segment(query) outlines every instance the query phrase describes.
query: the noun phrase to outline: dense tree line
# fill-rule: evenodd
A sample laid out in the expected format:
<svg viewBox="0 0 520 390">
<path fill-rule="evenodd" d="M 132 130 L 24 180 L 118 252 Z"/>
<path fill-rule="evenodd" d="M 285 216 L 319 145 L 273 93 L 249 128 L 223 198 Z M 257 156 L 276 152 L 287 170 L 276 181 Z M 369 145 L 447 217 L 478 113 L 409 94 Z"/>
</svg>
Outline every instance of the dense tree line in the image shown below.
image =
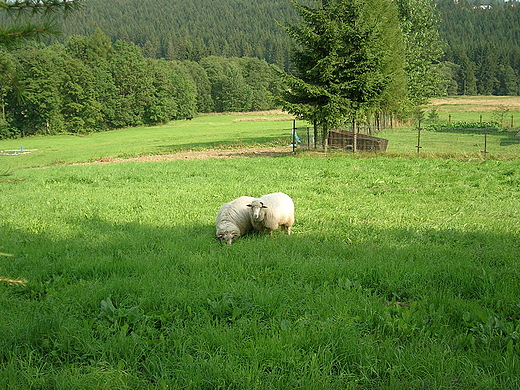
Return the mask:
<svg viewBox="0 0 520 390">
<path fill-rule="evenodd" d="M 297 14 L 289 0 L 162 0 L 160 4 L 152 0 L 122 0 L 109 2 L 101 0 L 85 0 L 83 8 L 68 16 L 62 23 L 64 33 L 60 39 L 63 43 L 71 35 L 91 36 L 98 27 L 114 42 L 121 40 L 137 44 L 147 58 L 198 62 L 207 56 L 232 57 L 255 57 L 276 65 L 285 70 L 292 71 L 291 50 L 293 44 L 281 26 L 296 21 Z M 520 1 L 433 0 L 437 10 L 439 22 L 438 29 L 444 44 L 445 55 L 439 66 L 444 82 L 440 89 L 442 94 L 475 94 L 518 95 L 520 87 Z M 408 25 L 411 29 L 422 24 L 420 2 L 412 14 L 420 19 Z M 412 80 L 412 88 L 419 88 L 423 75 L 416 73 Z M 410 47 L 422 47 L 427 41 L 417 39 Z M 312 5 L 318 3 L 314 0 L 306 0 L 299 3 Z M 480 7 L 483 3 L 492 7 Z"/>
<path fill-rule="evenodd" d="M 437 0 L 437 7 L 440 17 L 440 24 L 439 33 L 445 44 L 445 55 L 442 67 L 445 80 L 444 93 L 453 95 L 457 94 L 470 95 L 520 95 L 520 2 L 516 1 L 473 1 L 463 0 L 455 2 L 451 0 Z"/>
<path fill-rule="evenodd" d="M 109 38 L 99 29 L 91 36 L 72 36 L 63 44 L 33 46 L 9 51 L 0 51 L 0 59 L 4 70 L 0 75 L 0 138 L 22 135 L 89 132 L 132 126 L 166 123 L 171 120 L 189 118 L 200 112 L 246 111 L 270 109 L 275 107 L 275 97 L 280 84 L 278 73 L 263 60 L 249 57 L 240 58 L 206 57 L 200 61 L 174 61 L 146 58 L 139 47 L 132 43 L 120 40 L 112 44 Z"/>
<path fill-rule="evenodd" d="M 202 56 L 198 61 L 150 58 L 145 48 L 121 39 L 114 41 L 98 28 L 90 37 L 79 35 L 69 36 L 66 41 L 45 46 L 19 49 L 0 54 L 2 77 L 7 80 L 0 91 L 0 106 L 2 110 L 0 137 L 45 133 L 96 131 L 144 124 L 151 125 L 191 116 L 198 112 L 248 111 L 274 108 L 276 100 L 286 88 L 288 79 L 265 61 L 254 57 L 236 57 Z M 348 23 L 355 27 L 358 18 L 377 14 L 361 29 L 350 37 L 354 46 L 350 47 L 340 57 L 332 46 L 342 47 L 345 36 L 337 35 L 338 42 L 326 38 L 316 48 L 318 64 L 325 48 L 331 45 L 331 65 L 320 73 L 332 71 L 333 84 L 343 78 L 342 72 L 346 72 L 345 85 L 339 87 L 348 107 L 348 113 L 373 111 L 374 116 L 381 112 L 393 114 L 422 103 L 436 91 L 436 74 L 432 65 L 439 58 L 437 31 L 431 7 L 424 7 L 422 0 L 396 0 L 396 16 L 390 24 L 399 30 L 399 46 L 391 44 L 381 22 L 389 19 L 361 2 L 359 12 L 352 14 Z M 367 81 L 368 68 L 379 69 L 370 88 L 353 88 L 363 80 Z M 337 91 L 333 87 L 326 94 L 333 102 Z M 399 55 L 399 61 L 386 61 L 389 55 Z M 365 34 L 374 35 L 370 40 L 370 48 L 363 42 L 369 36 Z M 388 5 L 387 0 L 380 0 L 379 6 Z M 303 37 L 296 45 L 303 45 L 307 38 Z M 365 94 L 377 96 L 365 99 Z M 353 29 L 345 24 L 345 31 Z M 390 82 L 393 88 L 385 87 Z M 326 27 L 317 25 L 318 30 Z M 330 33 L 337 27 L 331 26 Z"/>
<path fill-rule="evenodd" d="M 130 0 L 120 1 L 88 0 L 83 10 L 75 13 L 64 22 L 65 37 L 72 34 L 90 35 L 95 27 L 100 27 L 114 42 L 119 39 L 132 42 L 141 47 L 146 57 L 181 61 L 185 60 L 198 61 L 208 56 L 235 57 L 253 57 L 263 59 L 286 70 L 291 70 L 291 41 L 280 26 L 295 22 L 297 15 L 289 0 L 162 0 L 159 5 L 154 0 Z M 520 86 L 520 5 L 519 1 L 433 0 L 437 7 L 439 22 L 439 33 L 445 44 L 445 56 L 439 65 L 444 81 L 440 92 L 446 94 L 475 94 L 518 95 Z M 412 87 L 419 88 L 422 75 L 416 74 Z M 421 17 L 421 9 L 418 5 L 414 11 L 417 18 Z M 415 40 L 413 47 L 420 47 L 425 41 Z M 299 3 L 314 5 L 317 1 L 307 0 Z M 418 19 L 410 28 L 420 25 L 422 21 Z M 489 4 L 493 7 L 480 8 L 480 4 Z"/>
<path fill-rule="evenodd" d="M 293 74 L 296 70 L 290 57 L 295 45 L 282 27 L 297 22 L 297 12 L 287 0 L 184 0 L 163 0 L 159 6 L 153 0 L 122 0 L 115 2 L 85 0 L 85 6 L 62 21 L 64 33 L 60 41 L 46 41 L 47 46 L 33 44 L 23 49 L 5 45 L 0 55 L 0 138 L 22 134 L 94 131 L 144 124 L 150 125 L 191 116 L 198 112 L 258 110 L 275 107 L 275 98 L 283 87 L 279 76 L 267 63 L 273 63 Z M 436 94 L 477 94 L 520 95 L 520 6 L 518 2 L 491 1 L 490 6 L 482 7 L 480 1 L 435 0 L 439 24 L 431 16 L 431 3 L 418 0 L 397 0 L 396 4 L 404 41 L 405 67 L 408 89 L 406 97 L 413 106 Z M 301 0 L 300 4 L 312 7 L 321 2 L 313 0 Z M 444 59 L 438 46 L 438 33 L 444 43 Z M 403 101 L 400 95 L 386 102 Z M 27 29 L 28 37 L 38 30 Z M 443 82 L 440 86 L 437 82 L 440 72 Z M 432 63 L 439 65 L 433 73 Z M 32 1 L 33 7 L 41 3 Z"/>
</svg>

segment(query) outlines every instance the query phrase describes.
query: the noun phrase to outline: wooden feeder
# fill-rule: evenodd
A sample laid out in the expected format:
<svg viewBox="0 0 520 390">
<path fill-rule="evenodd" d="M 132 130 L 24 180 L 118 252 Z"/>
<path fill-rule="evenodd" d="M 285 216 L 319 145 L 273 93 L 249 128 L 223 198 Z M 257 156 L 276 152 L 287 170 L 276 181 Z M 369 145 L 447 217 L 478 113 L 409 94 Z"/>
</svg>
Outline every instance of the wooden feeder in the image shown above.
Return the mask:
<svg viewBox="0 0 520 390">
<path fill-rule="evenodd" d="M 382 151 L 386 151 L 389 140 L 357 133 L 357 151 L 369 152 Z M 330 147 L 353 151 L 354 142 L 354 133 L 349 131 L 341 130 L 330 130 L 328 143 Z"/>
</svg>

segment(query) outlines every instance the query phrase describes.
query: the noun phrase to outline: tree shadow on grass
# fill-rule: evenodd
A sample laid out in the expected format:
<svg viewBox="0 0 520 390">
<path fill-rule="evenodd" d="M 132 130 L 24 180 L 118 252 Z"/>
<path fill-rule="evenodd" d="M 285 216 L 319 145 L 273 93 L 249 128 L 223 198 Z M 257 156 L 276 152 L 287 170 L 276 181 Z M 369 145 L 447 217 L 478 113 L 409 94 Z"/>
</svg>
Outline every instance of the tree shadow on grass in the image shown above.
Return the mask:
<svg viewBox="0 0 520 390">
<path fill-rule="evenodd" d="M 512 133 L 511 136 L 506 137 L 501 139 L 500 144 L 500 146 L 507 146 L 516 145 L 520 144 L 520 136 L 514 136 Z"/>
<path fill-rule="evenodd" d="M 74 227 L 74 236 L 59 240 L 44 231 L 36 233 L 6 228 L 7 233 L 1 250 L 14 254 L 2 262 L 1 277 L 26 279 L 31 283 L 52 282 L 53 275 L 66 275 L 70 283 L 92 280 L 98 281 L 113 278 L 138 278 L 147 273 L 160 273 L 181 264 L 186 272 L 191 268 L 190 263 L 196 268 L 232 259 L 238 262 L 260 262 L 268 258 L 280 258 L 280 268 L 289 263 L 292 268 L 300 263 L 327 262 L 331 268 L 341 274 L 347 272 L 351 278 L 359 277 L 367 287 L 374 287 L 365 278 L 367 269 L 380 270 L 382 278 L 411 287 L 413 283 L 422 284 L 421 278 L 430 278 L 432 272 L 438 276 L 455 269 L 466 270 L 480 274 L 509 274 L 512 278 L 518 271 L 514 265 L 516 260 L 514 254 L 520 252 L 520 245 L 514 234 L 507 235 L 490 232 L 474 232 L 445 229 L 416 230 L 405 228 L 383 230 L 370 227 L 347 233 L 349 238 L 345 240 L 345 232 L 324 236 L 315 228 L 308 229 L 304 226 L 305 233 L 298 234 L 298 224 L 292 236 L 286 236 L 277 231 L 272 237 L 252 234 L 238 239 L 231 247 L 225 246 L 216 239 L 214 226 L 195 223 L 191 225 L 154 226 L 133 222 L 115 224 L 94 216 L 80 220 L 68 220 L 63 222 Z M 311 272 L 321 279 L 326 274 L 317 269 Z M 269 248 L 259 248 L 259 243 Z"/>
<path fill-rule="evenodd" d="M 161 362 L 162 370 L 175 370 L 181 357 L 189 353 L 191 368 L 199 350 L 212 345 L 223 354 L 231 349 L 223 336 L 236 330 L 240 337 L 257 337 L 262 342 L 262 332 L 270 328 L 268 339 L 277 338 L 277 323 L 285 333 L 284 346 L 290 349 L 303 342 L 289 337 L 307 328 L 306 345 L 317 345 L 311 324 L 317 324 L 315 332 L 333 322 L 342 329 L 378 337 L 405 335 L 404 344 L 419 331 L 431 335 L 455 329 L 448 317 L 466 333 L 488 320 L 480 320 L 481 312 L 496 311 L 501 322 L 508 324 L 506 318 L 516 318 L 520 283 L 520 273 L 513 254 L 520 249 L 516 235 L 449 229 L 375 228 L 368 225 L 354 230 L 325 235 L 317 227 L 303 226 L 300 234 L 296 225 L 294 235 L 252 236 L 241 239 L 231 246 L 222 245 L 215 238 L 214 226 L 195 222 L 189 225 L 155 226 L 134 222 L 114 223 L 94 217 L 63 220 L 74 228 L 74 235 L 58 239 L 48 231 L 30 232 L 7 228 L 0 236 L 4 249 L 15 255 L 1 264 L 0 272 L 28 279 L 26 287 L 1 285 L 0 326 L 9 331 L 9 337 L 2 337 L 3 352 L 15 351 L 19 361 L 44 361 L 49 369 L 40 377 L 48 379 L 66 365 L 75 364 L 84 368 L 101 364 L 119 368 L 119 362 L 126 358 L 125 372 L 137 375 L 141 362 L 131 365 L 128 361 L 142 357 Z M 359 301 L 362 305 L 347 312 L 345 307 L 331 309 L 329 298 L 352 305 Z M 149 372 L 139 371 L 139 378 L 153 383 L 156 367 Z M 202 373 L 201 378 L 214 379 L 215 373 Z M 165 360 L 163 356 L 176 353 L 180 358 Z M 252 364 L 242 355 L 240 364 Z M 444 302 L 432 300 L 435 295 L 443 297 Z M 463 316 L 472 321 L 464 324 Z"/>
</svg>

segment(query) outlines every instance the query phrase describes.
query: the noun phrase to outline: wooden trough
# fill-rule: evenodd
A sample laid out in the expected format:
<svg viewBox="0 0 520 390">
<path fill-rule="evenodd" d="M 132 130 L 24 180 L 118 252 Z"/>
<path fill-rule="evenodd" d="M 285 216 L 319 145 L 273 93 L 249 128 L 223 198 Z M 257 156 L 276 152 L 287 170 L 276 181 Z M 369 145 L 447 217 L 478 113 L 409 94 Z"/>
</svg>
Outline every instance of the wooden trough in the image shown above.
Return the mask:
<svg viewBox="0 0 520 390">
<path fill-rule="evenodd" d="M 349 131 L 341 130 L 331 130 L 329 133 L 329 138 L 328 143 L 330 147 L 353 151 L 354 142 L 354 133 Z M 389 140 L 357 133 L 357 151 L 386 151 Z"/>
</svg>

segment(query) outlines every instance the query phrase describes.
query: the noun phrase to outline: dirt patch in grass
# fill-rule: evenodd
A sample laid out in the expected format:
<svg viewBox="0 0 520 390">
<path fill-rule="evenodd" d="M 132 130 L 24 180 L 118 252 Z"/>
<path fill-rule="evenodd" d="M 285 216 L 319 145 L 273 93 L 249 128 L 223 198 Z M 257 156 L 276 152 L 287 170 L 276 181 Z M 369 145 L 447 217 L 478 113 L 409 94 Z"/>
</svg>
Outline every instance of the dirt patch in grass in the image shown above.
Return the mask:
<svg viewBox="0 0 520 390">
<path fill-rule="evenodd" d="M 80 163 L 74 165 L 80 165 L 101 164 L 127 162 L 133 161 L 144 162 L 153 162 L 177 160 L 202 160 L 220 158 L 241 158 L 264 157 L 278 157 L 287 155 L 292 153 L 292 147 L 256 147 L 236 149 L 211 149 L 199 151 L 189 151 L 170 154 L 155 155 L 134 157 L 135 158 L 111 158 L 113 157 L 102 158 L 97 161 L 86 163 Z"/>
</svg>

